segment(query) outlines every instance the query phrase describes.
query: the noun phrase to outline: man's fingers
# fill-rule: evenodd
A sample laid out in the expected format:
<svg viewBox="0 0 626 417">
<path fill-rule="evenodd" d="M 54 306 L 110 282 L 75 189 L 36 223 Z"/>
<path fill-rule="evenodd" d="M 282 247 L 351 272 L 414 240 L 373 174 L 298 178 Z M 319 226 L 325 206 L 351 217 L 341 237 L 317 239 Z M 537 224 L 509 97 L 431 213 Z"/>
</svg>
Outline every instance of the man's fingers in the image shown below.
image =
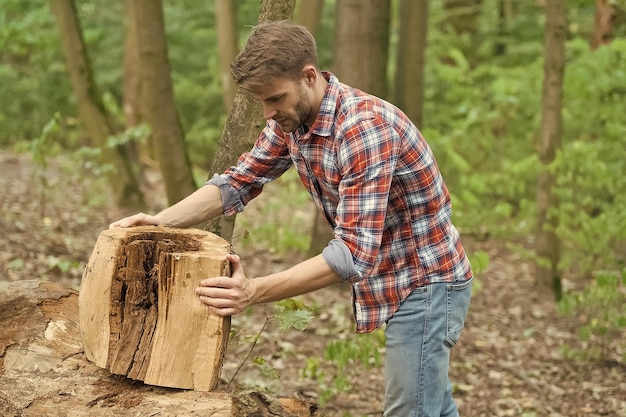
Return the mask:
<svg viewBox="0 0 626 417">
<path fill-rule="evenodd" d="M 200 302 L 206 305 L 212 313 L 222 316 L 228 316 L 236 314 L 242 311 L 244 309 L 237 304 L 234 300 L 221 298 L 214 298 L 209 296 L 201 295 L 199 297 Z"/>
<path fill-rule="evenodd" d="M 135 226 L 152 225 L 159 225 L 155 217 L 143 213 L 139 213 L 132 216 L 126 217 L 110 224 L 108 229 L 112 229 L 120 227 L 124 228 L 129 227 Z"/>
<path fill-rule="evenodd" d="M 228 289 L 235 288 L 238 283 L 229 277 L 213 277 L 211 278 L 207 278 L 201 281 L 199 286 L 196 291 L 199 294 L 206 295 L 210 294 L 204 294 L 205 291 L 209 291 L 211 289 Z"/>
<path fill-rule="evenodd" d="M 244 273 L 243 267 L 239 256 L 233 254 L 229 254 L 226 259 L 231 263 L 232 277 L 221 276 L 208 278 L 201 281 L 196 291 L 200 301 L 208 306 L 210 311 L 221 316 L 227 316 L 239 313 L 252 303 L 250 293 L 248 289 L 250 284 Z"/>
<path fill-rule="evenodd" d="M 243 274 L 243 266 L 241 262 L 241 260 L 239 256 L 234 254 L 229 254 L 225 256 L 229 261 L 231 264 L 232 269 L 231 274 L 233 276 L 241 274 Z"/>
</svg>

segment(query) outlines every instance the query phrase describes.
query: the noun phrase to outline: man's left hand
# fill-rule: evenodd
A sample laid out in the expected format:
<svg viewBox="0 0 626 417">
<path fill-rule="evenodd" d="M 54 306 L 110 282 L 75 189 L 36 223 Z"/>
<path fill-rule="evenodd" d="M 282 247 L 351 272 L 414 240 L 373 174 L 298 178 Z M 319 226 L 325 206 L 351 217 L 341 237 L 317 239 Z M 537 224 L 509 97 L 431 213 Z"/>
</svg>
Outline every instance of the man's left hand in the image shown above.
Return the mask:
<svg viewBox="0 0 626 417">
<path fill-rule="evenodd" d="M 196 289 L 196 293 L 199 297 L 200 301 L 208 306 L 211 312 L 221 316 L 227 316 L 236 314 L 242 311 L 252 304 L 254 295 L 256 291 L 256 286 L 253 280 L 248 279 L 245 275 L 241 263 L 240 257 L 236 255 L 230 254 L 226 258 L 231 262 L 232 270 L 232 277 L 226 277 L 226 276 L 207 278 L 200 282 L 200 286 Z"/>
</svg>

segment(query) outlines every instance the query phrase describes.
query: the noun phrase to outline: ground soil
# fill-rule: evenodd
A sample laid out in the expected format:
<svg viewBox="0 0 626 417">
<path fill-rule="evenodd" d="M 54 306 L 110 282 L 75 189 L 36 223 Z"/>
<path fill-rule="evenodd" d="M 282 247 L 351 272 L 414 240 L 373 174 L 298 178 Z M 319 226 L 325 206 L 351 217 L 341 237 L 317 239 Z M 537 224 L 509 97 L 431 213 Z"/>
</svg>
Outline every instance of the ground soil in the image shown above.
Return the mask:
<svg viewBox="0 0 626 417">
<path fill-rule="evenodd" d="M 565 317 L 557 313 L 555 302 L 538 296 L 533 287 L 533 265 L 507 248 L 506 241 L 491 239 L 477 241 L 469 236 L 463 236 L 468 252 L 486 251 L 490 258 L 489 268 L 477 278 L 477 288 L 460 342 L 453 350 L 450 373 L 461 416 L 603 416 L 626 417 L 626 368 L 622 359 L 624 334 L 615 335 L 607 347 L 604 360 L 586 361 L 563 356 L 563 345 L 589 352 L 598 344 L 580 342 L 577 333 L 583 317 Z M 10 281 L 33 279 L 55 282 L 79 290 L 82 271 L 99 234 L 111 222 L 129 213 L 110 204 L 106 189 L 63 161 L 51 160 L 45 169 L 33 165 L 29 156 L 4 151 L 0 153 L 0 289 Z M 329 341 L 353 337 L 348 288 L 338 285 L 301 298 L 305 303 L 319 307 L 319 315 L 305 331 L 281 330 L 272 305 L 256 306 L 233 318 L 233 333 L 219 387 L 230 390 L 258 390 L 282 397 L 296 395 L 317 401 L 337 369 L 324 361 L 324 351 Z M 346 367 L 352 388 L 329 399 L 322 411 L 329 416 L 381 416 L 383 396 L 383 369 L 379 366 L 366 367 L 357 362 Z M 258 276 L 290 266 L 303 257 L 297 253 L 280 256 L 265 247 L 238 250 L 249 276 Z M 158 179 L 153 179 L 146 187 L 151 213 L 164 206 Z M 320 358 L 325 377 L 315 380 L 303 376 L 303 370 L 310 358 Z M 258 212 L 252 204 L 247 215 L 254 217 Z M 235 236 L 248 236 L 244 231 L 238 231 Z M 308 225 L 304 224 L 302 233 L 308 233 Z M 256 344 L 251 340 L 261 332 Z M 254 204 L 263 205 L 260 196 Z"/>
</svg>

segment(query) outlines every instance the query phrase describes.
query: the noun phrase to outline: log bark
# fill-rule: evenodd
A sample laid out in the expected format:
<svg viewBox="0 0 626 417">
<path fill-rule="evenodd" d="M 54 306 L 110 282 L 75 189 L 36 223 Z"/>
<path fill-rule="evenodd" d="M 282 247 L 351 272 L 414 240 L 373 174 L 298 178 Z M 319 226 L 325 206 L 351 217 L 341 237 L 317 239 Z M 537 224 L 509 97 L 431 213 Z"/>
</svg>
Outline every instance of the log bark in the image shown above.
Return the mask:
<svg viewBox="0 0 626 417">
<path fill-rule="evenodd" d="M 222 391 L 205 392 L 149 386 L 133 380 L 114 375 L 87 360 L 82 350 L 79 327 L 78 293 L 55 284 L 33 280 L 3 284 L 0 294 L 0 415 L 4 417 L 38 417 L 61 416 L 65 417 L 162 416 L 204 415 L 228 417 L 238 414 L 231 395 Z"/>
<path fill-rule="evenodd" d="M 229 275 L 229 263 L 226 258 L 231 246 L 224 239 L 203 230 L 153 227 L 106 229 L 99 236 L 83 275 L 79 300 L 81 337 L 86 357 L 98 366 L 107 369 L 112 373 L 160 386 L 208 391 L 215 388 L 220 373 L 230 329 L 230 318 L 214 315 L 198 300 L 194 290 L 205 277 Z"/>
</svg>

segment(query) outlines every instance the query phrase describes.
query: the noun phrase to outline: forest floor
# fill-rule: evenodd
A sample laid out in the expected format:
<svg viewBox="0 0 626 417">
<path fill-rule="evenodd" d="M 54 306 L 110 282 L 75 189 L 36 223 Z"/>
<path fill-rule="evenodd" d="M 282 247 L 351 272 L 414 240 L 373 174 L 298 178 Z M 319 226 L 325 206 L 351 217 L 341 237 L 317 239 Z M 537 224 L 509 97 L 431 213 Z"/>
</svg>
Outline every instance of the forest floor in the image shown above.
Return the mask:
<svg viewBox="0 0 626 417">
<path fill-rule="evenodd" d="M 556 417 L 593 416 L 626 417 L 626 367 L 621 359 L 624 334 L 616 335 L 606 349 L 605 360 L 585 361 L 563 357 L 563 345 L 575 349 L 593 349 L 599 341 L 583 344 L 576 335 L 582 318 L 561 316 L 557 312 L 555 303 L 538 296 L 533 287 L 532 265 L 507 248 L 506 242 L 491 239 L 479 242 L 466 237 L 464 242 L 468 252 L 486 251 L 490 258 L 489 267 L 477 279 L 477 288 L 460 342 L 452 351 L 450 375 L 455 389 L 455 396 L 462 416 L 552 416 Z M 82 271 L 99 234 L 110 222 L 127 214 L 107 202 L 107 192 L 63 163 L 53 160 L 44 172 L 34 166 L 29 156 L 5 151 L 0 153 L 0 290 L 4 282 L 28 279 L 56 282 L 79 290 Z M 315 401 L 328 386 L 335 369 L 323 356 L 327 343 L 333 340 L 355 338 L 350 313 L 349 289 L 337 285 L 300 298 L 306 303 L 318 306 L 321 313 L 305 331 L 280 330 L 278 320 L 270 318 L 275 314 L 273 305 L 256 306 L 233 318 L 233 329 L 236 335 L 231 339 L 225 361 L 220 388 L 227 389 L 227 383 L 237 374 L 229 388 L 263 390 L 278 396 L 300 395 Z M 381 366 L 365 367 L 356 361 L 345 369 L 351 384 L 351 390 L 338 393 L 326 403 L 323 411 L 329 416 L 377 416 L 382 414 L 383 390 L 383 370 Z M 303 257 L 297 254 L 282 256 L 263 248 L 238 250 L 249 276 L 263 275 L 292 265 Z M 250 360 L 244 361 L 253 346 L 249 340 L 265 326 L 250 356 L 264 358 L 266 367 L 279 375 L 271 377 Z M 302 371 L 312 358 L 319 358 L 323 375 L 320 380 L 305 378 Z M 160 188 L 155 180 L 149 192 L 151 212 L 162 208 Z M 247 211 L 253 219 L 264 199 L 259 197 Z M 303 223 L 303 233 L 310 229 Z"/>
</svg>

